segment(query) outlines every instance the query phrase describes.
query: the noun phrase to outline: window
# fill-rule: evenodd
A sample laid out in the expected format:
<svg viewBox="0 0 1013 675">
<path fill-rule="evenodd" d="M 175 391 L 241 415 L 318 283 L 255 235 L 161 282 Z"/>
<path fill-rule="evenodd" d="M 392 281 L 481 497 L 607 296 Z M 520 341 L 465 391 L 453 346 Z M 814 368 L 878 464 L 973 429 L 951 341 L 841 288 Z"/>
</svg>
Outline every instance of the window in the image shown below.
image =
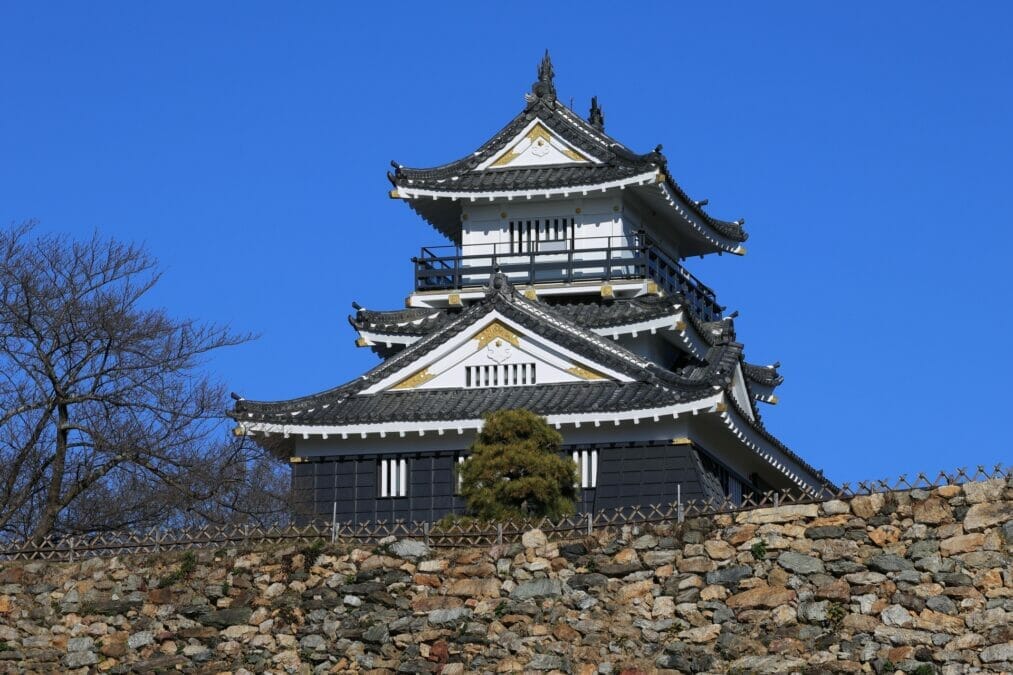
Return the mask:
<svg viewBox="0 0 1013 675">
<path fill-rule="evenodd" d="M 560 245 L 547 247 L 551 250 L 565 250 L 565 244 L 572 239 L 574 219 L 570 217 L 546 218 L 509 221 L 509 241 L 511 253 L 526 253 L 540 250 L 539 243 L 550 242 L 558 242 Z"/>
<path fill-rule="evenodd" d="M 536 364 L 531 363 L 523 364 L 504 364 L 469 366 L 465 366 L 465 386 L 469 388 L 532 385 L 536 384 Z"/>
<path fill-rule="evenodd" d="M 454 494 L 460 495 L 463 483 L 460 470 L 466 458 L 462 453 L 456 456 L 456 469 L 454 472 L 455 478 L 454 476 L 455 485 Z"/>
<path fill-rule="evenodd" d="M 407 497 L 407 485 L 408 481 L 407 466 L 407 459 L 380 459 L 379 464 L 379 482 L 380 488 L 379 493 L 380 497 Z"/>
<path fill-rule="evenodd" d="M 595 488 L 597 481 L 598 450 L 575 450 L 572 454 L 573 460 L 577 467 L 578 479 L 578 486 L 585 489 L 590 488 Z"/>
</svg>

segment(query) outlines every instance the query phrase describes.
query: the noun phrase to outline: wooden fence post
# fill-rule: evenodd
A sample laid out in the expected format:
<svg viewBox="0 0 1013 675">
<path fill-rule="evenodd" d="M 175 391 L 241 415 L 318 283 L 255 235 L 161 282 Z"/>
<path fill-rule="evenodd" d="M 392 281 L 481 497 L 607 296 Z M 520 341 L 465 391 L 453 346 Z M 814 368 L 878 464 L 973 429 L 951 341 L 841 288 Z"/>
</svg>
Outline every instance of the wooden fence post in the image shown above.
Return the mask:
<svg viewBox="0 0 1013 675">
<path fill-rule="evenodd" d="M 683 507 L 681 499 L 681 483 L 677 485 L 677 521 L 679 524 L 683 524 L 684 518 Z"/>
<path fill-rule="evenodd" d="M 497 544 L 502 546 L 503 542 L 503 523 L 497 523 Z"/>
</svg>

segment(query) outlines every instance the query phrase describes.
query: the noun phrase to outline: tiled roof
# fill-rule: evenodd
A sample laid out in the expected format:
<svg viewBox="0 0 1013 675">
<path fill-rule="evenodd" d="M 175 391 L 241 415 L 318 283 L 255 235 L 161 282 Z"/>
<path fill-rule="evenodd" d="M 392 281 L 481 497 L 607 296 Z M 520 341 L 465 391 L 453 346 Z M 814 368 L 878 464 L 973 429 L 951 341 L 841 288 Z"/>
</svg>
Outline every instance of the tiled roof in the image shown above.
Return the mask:
<svg viewBox="0 0 1013 675">
<path fill-rule="evenodd" d="M 678 391 L 643 382 L 590 382 L 581 383 L 471 389 L 444 389 L 389 391 L 373 395 L 348 395 L 339 389 L 316 396 L 313 407 L 297 415 L 282 412 L 275 418 L 264 410 L 257 416 L 262 420 L 290 424 L 346 425 L 406 421 L 414 422 L 467 419 L 476 419 L 491 411 L 506 409 L 524 408 L 541 415 L 619 411 L 658 408 L 703 398 L 714 392 L 708 389 Z"/>
<path fill-rule="evenodd" d="M 395 171 L 387 175 L 394 187 L 444 192 L 482 192 L 561 188 L 608 183 L 655 171 L 661 173 L 667 186 L 685 205 L 687 209 L 724 238 L 739 243 L 748 238 L 741 221 L 729 221 L 713 218 L 694 200 L 689 197 L 668 170 L 668 162 L 659 145 L 652 153 L 637 154 L 585 120 L 553 97 L 537 97 L 530 101 L 527 107 L 476 151 L 460 159 L 441 166 L 426 168 L 410 168 L 392 161 Z M 540 118 L 555 132 L 580 151 L 599 160 L 600 164 L 583 163 L 538 167 L 477 169 L 480 165 L 491 157 L 516 136 L 535 118 Z"/>
<path fill-rule="evenodd" d="M 543 303 L 526 299 L 507 284 L 503 290 L 489 291 L 484 299 L 459 312 L 456 317 L 448 318 L 440 330 L 425 336 L 354 381 L 328 391 L 292 400 L 272 402 L 238 401 L 232 415 L 240 419 L 296 423 L 293 413 L 300 416 L 326 405 L 330 415 L 340 417 L 345 414 L 334 409 L 361 404 L 355 397 L 379 404 L 378 395 L 358 395 L 362 390 L 407 366 L 494 310 L 537 334 L 602 366 L 623 373 L 648 387 L 666 391 L 663 398 L 670 403 L 701 398 L 730 383 L 737 362 L 741 355 L 741 344 L 729 343 L 713 347 L 707 355 L 707 362 L 673 372 L 660 367 L 628 351 L 611 340 L 597 336 Z M 586 405 L 588 411 L 605 410 L 596 406 L 630 400 L 629 395 L 582 398 L 568 393 L 566 400 L 570 406 Z M 505 393 L 483 399 L 491 404 Z M 524 389 L 537 390 L 540 386 L 510 389 L 517 391 Z M 400 396 L 407 392 L 391 392 L 390 396 Z M 474 390 L 469 390 L 464 396 L 474 396 Z M 590 387 L 607 384 L 595 381 Z M 646 400 L 641 392 L 636 400 Z M 536 395 L 522 392 L 518 396 Z"/>
<path fill-rule="evenodd" d="M 651 166 L 641 167 L 623 164 L 581 164 L 577 165 L 567 165 L 488 169 L 481 171 L 467 170 L 457 175 L 426 178 L 406 178 L 407 184 L 414 188 L 444 191 L 483 192 L 526 190 L 593 185 L 629 178 L 651 170 Z M 397 178 L 410 175 L 409 170 L 402 169 L 401 175 L 395 174 Z M 406 184 L 400 180 L 396 184 Z"/>
<path fill-rule="evenodd" d="M 777 370 L 778 364 L 767 366 L 761 366 L 743 362 L 743 372 L 746 378 L 758 384 L 770 387 L 776 387 L 783 383 L 784 379 Z"/>
<path fill-rule="evenodd" d="M 420 336 L 432 333 L 460 314 L 460 309 L 413 308 L 404 310 L 378 311 L 360 309 L 355 314 L 348 317 L 349 323 L 358 331 L 363 331 L 394 335 Z"/>
<path fill-rule="evenodd" d="M 836 491 L 836 486 L 824 476 L 824 472 L 807 463 L 803 458 L 793 451 L 779 439 L 768 431 L 759 417 L 750 420 L 746 411 L 733 397 L 727 397 L 729 403 L 739 418 L 760 434 L 766 441 L 796 462 L 805 470 L 818 477 L 822 481 L 823 486 Z"/>
<path fill-rule="evenodd" d="M 587 301 L 554 303 L 547 305 L 554 313 L 584 328 L 592 329 L 626 325 L 673 315 L 681 303 L 671 297 L 644 296 L 639 298 L 623 299 L 599 299 Z M 419 308 L 410 310 L 376 311 L 360 310 L 348 320 L 356 330 L 386 334 L 418 336 L 429 334 L 438 330 L 460 314 L 461 309 L 440 309 Z"/>
</svg>

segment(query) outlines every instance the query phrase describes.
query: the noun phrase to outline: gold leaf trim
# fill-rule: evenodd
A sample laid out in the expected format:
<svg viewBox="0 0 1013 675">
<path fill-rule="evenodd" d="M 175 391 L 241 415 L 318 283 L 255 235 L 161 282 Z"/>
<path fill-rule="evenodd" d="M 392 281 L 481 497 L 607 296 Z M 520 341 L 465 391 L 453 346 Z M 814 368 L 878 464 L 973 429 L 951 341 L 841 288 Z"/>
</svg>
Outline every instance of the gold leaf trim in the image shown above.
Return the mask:
<svg viewBox="0 0 1013 675">
<path fill-rule="evenodd" d="M 511 344 L 516 347 L 519 347 L 519 336 L 499 321 L 494 321 L 474 335 L 472 339 L 477 339 L 479 342 L 479 349 L 484 347 L 494 340 L 501 339 Z"/>
<path fill-rule="evenodd" d="M 540 123 L 536 123 L 523 139 L 518 140 L 511 149 L 494 162 L 490 167 L 500 167 L 507 166 L 523 153 L 523 151 L 518 151 L 517 147 L 525 141 L 529 141 L 533 143 L 540 139 L 551 144 L 553 139 L 552 134 Z M 553 146 L 568 158 L 574 161 L 583 162 L 591 160 L 561 143 L 562 147 Z"/>
<path fill-rule="evenodd" d="M 398 390 L 414 388 L 427 382 L 435 377 L 427 368 L 424 368 L 391 387 L 391 389 Z"/>
<path fill-rule="evenodd" d="M 602 380 L 607 379 L 606 376 L 581 366 L 573 366 L 567 369 L 567 372 L 580 378 L 586 380 Z"/>
</svg>

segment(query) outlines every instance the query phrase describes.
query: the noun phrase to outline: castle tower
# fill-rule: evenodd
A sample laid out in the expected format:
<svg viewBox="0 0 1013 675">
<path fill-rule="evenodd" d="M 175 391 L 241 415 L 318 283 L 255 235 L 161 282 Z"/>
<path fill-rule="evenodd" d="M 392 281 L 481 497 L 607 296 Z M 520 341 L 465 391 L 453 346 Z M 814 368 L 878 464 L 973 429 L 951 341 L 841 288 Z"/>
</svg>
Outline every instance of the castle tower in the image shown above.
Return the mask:
<svg viewBox="0 0 1013 675">
<path fill-rule="evenodd" d="M 577 464 L 582 489 L 579 511 L 672 502 L 676 499 L 742 499 L 744 494 L 771 489 L 817 490 L 827 484 L 823 476 L 764 428 L 757 403 L 776 404 L 777 367 L 748 364 L 734 328 L 734 315 L 725 316 L 713 292 L 682 265 L 687 256 L 745 252 L 743 221 L 716 220 L 678 186 L 660 149 L 639 155 L 605 133 L 604 113 L 594 98 L 586 121 L 557 99 L 551 61 L 546 53 L 523 110 L 487 142 L 463 159 L 435 168 L 411 168 L 393 163 L 391 198 L 402 200 L 450 241 L 448 245 L 424 247 L 414 260 L 415 286 L 403 309 L 383 312 L 360 308 L 348 319 L 359 335 L 356 345 L 374 350 L 382 361 L 359 378 L 329 390 L 294 400 L 267 402 L 240 399 L 231 413 L 240 432 L 293 463 L 293 485 L 301 517 L 329 517 L 336 508 L 339 520 L 432 519 L 463 510 L 452 467 L 464 458 L 486 412 L 524 407 L 543 416 L 562 433 L 567 453 Z"/>
</svg>

